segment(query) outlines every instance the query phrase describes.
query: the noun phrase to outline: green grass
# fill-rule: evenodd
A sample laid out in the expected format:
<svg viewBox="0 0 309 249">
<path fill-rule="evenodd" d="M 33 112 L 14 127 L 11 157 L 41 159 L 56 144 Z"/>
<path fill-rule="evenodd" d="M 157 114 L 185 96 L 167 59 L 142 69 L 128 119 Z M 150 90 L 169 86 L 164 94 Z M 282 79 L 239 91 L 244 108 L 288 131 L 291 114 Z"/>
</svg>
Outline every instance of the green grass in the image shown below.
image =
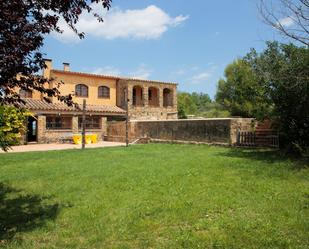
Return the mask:
<svg viewBox="0 0 309 249">
<path fill-rule="evenodd" d="M 300 167 L 291 161 L 283 159 L 275 152 L 241 150 L 226 148 L 190 145 L 151 144 L 132 146 L 127 149 L 122 147 L 117 148 L 59 151 L 0 155 L 0 247 L 7 248 L 229 248 L 309 248 L 309 167 Z"/>
</svg>

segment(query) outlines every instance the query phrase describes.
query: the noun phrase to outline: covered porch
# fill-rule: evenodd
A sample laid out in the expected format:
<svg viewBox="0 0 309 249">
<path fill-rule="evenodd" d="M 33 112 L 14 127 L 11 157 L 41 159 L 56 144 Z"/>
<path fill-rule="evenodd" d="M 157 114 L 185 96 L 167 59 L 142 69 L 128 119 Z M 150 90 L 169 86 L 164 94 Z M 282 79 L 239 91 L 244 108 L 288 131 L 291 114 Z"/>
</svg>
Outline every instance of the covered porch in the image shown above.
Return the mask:
<svg viewBox="0 0 309 249">
<path fill-rule="evenodd" d="M 27 130 L 24 134 L 22 140 L 22 144 L 37 143 L 43 144 L 46 143 L 73 143 L 73 135 L 77 134 L 81 134 L 82 128 L 82 110 L 77 107 L 70 107 L 61 103 L 48 103 L 41 100 L 25 99 L 25 104 L 21 105 L 33 113 L 33 117 L 29 117 L 27 121 Z M 118 107 L 114 106 L 104 106 L 86 105 L 86 133 L 90 133 L 96 135 L 98 141 L 102 141 L 104 136 L 106 133 L 107 120 L 111 120 L 115 119 L 117 120 L 125 118 L 125 111 Z"/>
</svg>

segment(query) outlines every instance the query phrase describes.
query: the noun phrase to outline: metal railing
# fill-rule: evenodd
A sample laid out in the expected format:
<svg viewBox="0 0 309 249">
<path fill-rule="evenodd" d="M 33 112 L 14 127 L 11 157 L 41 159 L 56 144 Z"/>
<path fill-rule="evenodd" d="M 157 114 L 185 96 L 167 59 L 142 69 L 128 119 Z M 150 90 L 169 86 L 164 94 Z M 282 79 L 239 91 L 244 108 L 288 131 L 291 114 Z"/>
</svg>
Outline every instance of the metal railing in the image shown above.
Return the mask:
<svg viewBox="0 0 309 249">
<path fill-rule="evenodd" d="M 266 133 L 258 132 L 238 131 L 237 134 L 236 146 L 251 147 L 263 147 L 278 148 L 279 146 L 279 136 L 272 131 L 264 132 Z"/>
</svg>

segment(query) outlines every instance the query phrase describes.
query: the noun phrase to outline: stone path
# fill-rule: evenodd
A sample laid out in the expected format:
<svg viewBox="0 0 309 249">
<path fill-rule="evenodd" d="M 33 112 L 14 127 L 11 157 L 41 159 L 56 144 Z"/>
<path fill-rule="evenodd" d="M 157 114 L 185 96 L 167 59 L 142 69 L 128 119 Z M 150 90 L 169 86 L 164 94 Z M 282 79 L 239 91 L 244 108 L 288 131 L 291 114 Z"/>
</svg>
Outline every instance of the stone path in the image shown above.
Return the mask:
<svg viewBox="0 0 309 249">
<path fill-rule="evenodd" d="M 8 152 L 9 153 L 25 152 L 42 151 L 63 150 L 72 149 L 80 149 L 82 145 L 68 144 L 27 144 L 29 145 L 12 146 L 12 150 L 11 148 Z M 99 148 L 110 147 L 121 146 L 125 146 L 125 143 L 101 141 L 95 144 L 86 144 L 86 148 Z M 6 153 L 4 152 L 3 152 L 0 148 L 0 153 Z"/>
</svg>

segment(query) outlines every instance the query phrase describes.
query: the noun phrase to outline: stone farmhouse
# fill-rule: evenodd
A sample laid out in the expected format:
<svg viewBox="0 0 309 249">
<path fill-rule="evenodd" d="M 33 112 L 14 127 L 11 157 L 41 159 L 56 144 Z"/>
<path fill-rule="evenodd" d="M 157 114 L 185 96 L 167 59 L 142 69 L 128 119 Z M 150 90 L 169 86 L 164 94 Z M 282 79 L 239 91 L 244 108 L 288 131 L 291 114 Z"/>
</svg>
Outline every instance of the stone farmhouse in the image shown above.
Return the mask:
<svg viewBox="0 0 309 249">
<path fill-rule="evenodd" d="M 125 120 L 127 112 L 130 120 L 173 120 L 177 119 L 177 84 L 173 83 L 105 75 L 101 75 L 70 71 L 70 67 L 69 63 L 63 63 L 63 70 L 53 69 L 52 64 L 52 60 L 45 59 L 46 67 L 42 74 L 47 78 L 53 80 L 49 87 L 54 87 L 60 82 L 65 83 L 60 86 L 61 95 L 74 94 L 73 100 L 81 106 L 85 98 L 86 100 L 86 131 L 97 134 L 100 141 L 107 132 L 107 121 Z M 23 139 L 26 142 L 36 142 L 41 143 L 58 142 L 67 138 L 71 138 L 72 134 L 81 132 L 82 111 L 59 102 L 56 98 L 52 98 L 50 103 L 45 102 L 41 93 L 21 90 L 20 93 L 25 102 L 24 107 L 28 108 L 34 114 L 35 118 L 28 118 L 28 130 Z M 126 103 L 126 92 L 128 96 L 128 103 Z"/>
</svg>

